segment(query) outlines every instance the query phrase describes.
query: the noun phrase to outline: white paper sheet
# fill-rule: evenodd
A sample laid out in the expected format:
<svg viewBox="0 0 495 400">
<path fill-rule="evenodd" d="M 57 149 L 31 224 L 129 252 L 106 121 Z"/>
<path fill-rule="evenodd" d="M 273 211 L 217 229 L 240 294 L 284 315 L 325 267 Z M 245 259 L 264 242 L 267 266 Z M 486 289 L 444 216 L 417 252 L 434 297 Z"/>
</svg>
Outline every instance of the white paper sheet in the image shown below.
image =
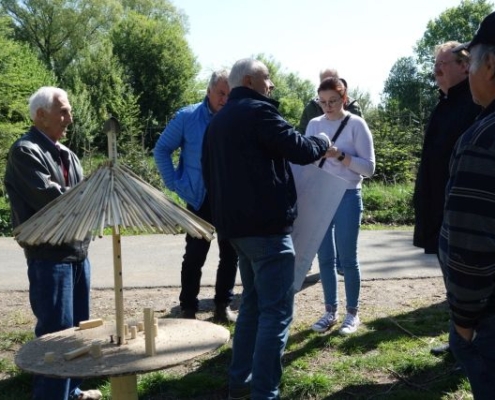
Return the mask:
<svg viewBox="0 0 495 400">
<path fill-rule="evenodd" d="M 298 216 L 295 221 L 292 236 L 296 255 L 295 264 L 295 279 L 294 286 L 296 291 L 300 290 L 307 274 L 316 255 L 320 245 L 347 187 L 347 181 L 319 168 L 312 164 L 304 166 L 292 164 L 292 171 L 294 176 L 297 193 Z"/>
</svg>

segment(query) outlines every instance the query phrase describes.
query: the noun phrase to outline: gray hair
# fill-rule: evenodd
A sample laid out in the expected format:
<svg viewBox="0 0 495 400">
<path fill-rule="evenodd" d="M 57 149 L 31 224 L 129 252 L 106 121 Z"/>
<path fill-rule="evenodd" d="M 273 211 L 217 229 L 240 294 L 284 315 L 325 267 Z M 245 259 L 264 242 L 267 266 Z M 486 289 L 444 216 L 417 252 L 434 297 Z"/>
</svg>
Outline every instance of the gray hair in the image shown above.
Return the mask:
<svg viewBox="0 0 495 400">
<path fill-rule="evenodd" d="M 223 70 L 214 71 L 212 74 L 208 84 L 208 89 L 211 89 L 217 85 L 219 81 L 223 80 L 227 82 L 228 82 L 229 76 L 229 71 L 225 69 L 221 69 Z"/>
<path fill-rule="evenodd" d="M 476 71 L 483 63 L 487 61 L 491 54 L 491 56 L 495 57 L 495 45 L 480 44 L 474 46 L 470 51 L 471 58 L 470 59 L 470 71 Z"/>
<path fill-rule="evenodd" d="M 446 42 L 435 46 L 434 51 L 434 56 L 436 57 L 441 53 L 451 51 L 457 47 L 462 44 L 461 43 L 457 41 L 448 41 Z M 457 61 L 460 61 L 465 62 L 469 61 L 469 55 L 467 51 L 463 49 L 464 50 L 457 51 L 453 53 Z"/>
<path fill-rule="evenodd" d="M 250 58 L 241 59 L 236 61 L 231 70 L 228 81 L 230 89 L 238 87 L 243 86 L 243 78 L 248 75 L 252 75 L 253 76 L 265 70 L 266 66 L 260 61 L 255 59 Z"/>
<path fill-rule="evenodd" d="M 327 78 L 332 77 L 336 78 L 340 78 L 337 70 L 333 68 L 326 68 L 321 70 L 319 76 L 320 78 L 320 82 Z"/>
<path fill-rule="evenodd" d="M 66 91 L 60 88 L 50 86 L 46 86 L 39 89 L 30 97 L 29 102 L 29 108 L 31 120 L 35 121 L 36 114 L 38 109 L 43 109 L 49 111 L 53 105 L 55 98 L 68 99 L 68 95 Z"/>
</svg>

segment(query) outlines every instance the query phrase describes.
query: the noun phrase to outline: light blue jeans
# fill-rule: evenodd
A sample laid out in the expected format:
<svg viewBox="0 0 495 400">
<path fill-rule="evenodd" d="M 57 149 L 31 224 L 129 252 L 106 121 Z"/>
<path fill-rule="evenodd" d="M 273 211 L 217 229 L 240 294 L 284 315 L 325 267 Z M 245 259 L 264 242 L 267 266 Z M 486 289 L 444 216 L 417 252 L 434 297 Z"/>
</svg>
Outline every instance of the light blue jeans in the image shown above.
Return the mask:
<svg viewBox="0 0 495 400">
<path fill-rule="evenodd" d="M 325 305 L 335 310 L 338 306 L 337 275 L 336 271 L 337 261 L 337 253 L 344 275 L 344 279 L 347 309 L 353 312 L 357 312 L 359 305 L 359 300 L 361 281 L 360 270 L 358 258 L 358 237 L 363 209 L 361 193 L 361 189 L 348 189 L 344 194 L 333 219 L 326 233 L 318 251 L 318 256 L 321 280 L 324 292 Z"/>
<path fill-rule="evenodd" d="M 452 352 L 468 377 L 475 400 L 493 400 L 495 395 L 495 315 L 490 315 L 481 319 L 476 329 L 477 334 L 474 340 L 468 342 L 457 333 L 452 322 L 450 329 L 449 342 Z"/>
<path fill-rule="evenodd" d="M 89 320 L 90 296 L 90 261 L 86 259 L 80 262 L 59 263 L 41 260 L 27 260 L 29 284 L 29 297 L 32 310 L 37 320 L 35 331 L 37 337 L 47 334 L 67 329 L 78 325 L 80 321 Z M 33 400 L 66 400 L 70 398 L 76 398 L 80 393 L 78 386 L 82 380 L 47 378 L 43 376 L 35 375 L 33 385 Z"/>
<path fill-rule="evenodd" d="M 294 295 L 294 273 L 295 255 L 291 235 L 274 235 L 270 236 L 237 238 L 230 240 L 239 257 L 239 269 L 243 287 L 242 299 L 236 324 L 233 341 L 233 353 L 229 373 L 229 386 L 232 391 L 241 390 L 251 386 L 251 400 L 263 400 L 280 399 L 279 388 L 282 372 L 282 364 L 281 360 L 287 341 L 290 327 L 293 317 Z"/>
</svg>

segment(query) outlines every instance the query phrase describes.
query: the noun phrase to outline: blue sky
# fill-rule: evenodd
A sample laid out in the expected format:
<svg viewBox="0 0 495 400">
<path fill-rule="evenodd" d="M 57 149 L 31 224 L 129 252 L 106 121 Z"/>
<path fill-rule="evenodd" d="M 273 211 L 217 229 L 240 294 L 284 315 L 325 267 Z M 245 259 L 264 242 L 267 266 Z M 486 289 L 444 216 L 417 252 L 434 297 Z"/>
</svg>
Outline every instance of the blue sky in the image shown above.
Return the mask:
<svg viewBox="0 0 495 400">
<path fill-rule="evenodd" d="M 459 5 L 461 0 L 295 0 L 170 0 L 189 17 L 189 32 L 187 39 L 202 68 L 201 77 L 209 76 L 212 70 L 230 66 L 238 59 L 262 53 L 277 60 L 286 72 L 295 72 L 302 78 L 310 80 L 317 85 L 319 71 L 326 66 L 336 68 L 348 82 L 350 87 L 368 91 L 376 104 L 379 100 L 383 85 L 394 63 L 401 57 L 413 55 L 413 48 L 425 31 L 427 22 L 438 17 L 445 10 Z"/>
</svg>

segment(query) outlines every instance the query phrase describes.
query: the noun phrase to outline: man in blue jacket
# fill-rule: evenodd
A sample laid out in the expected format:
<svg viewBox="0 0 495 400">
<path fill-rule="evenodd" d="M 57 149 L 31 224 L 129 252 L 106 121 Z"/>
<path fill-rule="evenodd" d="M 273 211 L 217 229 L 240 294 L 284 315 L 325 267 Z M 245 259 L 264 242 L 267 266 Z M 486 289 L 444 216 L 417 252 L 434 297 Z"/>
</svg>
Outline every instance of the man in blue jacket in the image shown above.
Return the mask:
<svg viewBox="0 0 495 400">
<path fill-rule="evenodd" d="M 268 97 L 274 86 L 270 79 L 267 67 L 261 62 L 253 59 L 242 59 L 235 63 L 229 76 L 229 84 L 232 90 L 227 103 L 213 118 L 205 137 L 203 152 L 203 170 L 206 187 L 210 197 L 213 221 L 220 239 L 230 241 L 239 255 L 239 266 L 243 287 L 242 299 L 233 341 L 233 356 L 229 372 L 229 399 L 279 399 L 279 387 L 282 371 L 281 359 L 288 338 L 289 328 L 293 318 L 295 253 L 290 234 L 297 214 L 295 185 L 289 163 L 308 164 L 326 156 L 330 141 L 324 134 L 308 137 L 303 136 L 284 120 L 277 109 L 278 103 Z"/>
<path fill-rule="evenodd" d="M 208 197 L 203 180 L 201 162 L 201 152 L 204 133 L 214 114 L 218 112 L 225 104 L 229 95 L 228 72 L 223 70 L 214 72 L 210 79 L 206 96 L 202 102 L 187 106 L 178 111 L 161 135 L 154 149 L 154 155 L 155 161 L 166 187 L 170 190 L 176 192 L 187 204 L 187 209 L 207 221 L 211 223 L 211 215 Z M 210 246 L 210 242 L 204 239 L 198 239 L 186 234 L 186 245 L 181 274 L 181 291 L 179 299 L 183 317 L 195 319 L 198 308 L 198 295 L 200 290 L 201 270 L 205 262 Z M 219 263 L 217 271 L 214 302 L 215 302 L 214 320 L 222 323 L 235 322 L 237 316 L 230 310 L 229 305 L 232 301 L 237 269 L 237 254 L 228 241 L 218 238 L 219 252 Z M 172 154 L 180 148 L 180 158 L 176 168 L 173 163 Z"/>
</svg>

